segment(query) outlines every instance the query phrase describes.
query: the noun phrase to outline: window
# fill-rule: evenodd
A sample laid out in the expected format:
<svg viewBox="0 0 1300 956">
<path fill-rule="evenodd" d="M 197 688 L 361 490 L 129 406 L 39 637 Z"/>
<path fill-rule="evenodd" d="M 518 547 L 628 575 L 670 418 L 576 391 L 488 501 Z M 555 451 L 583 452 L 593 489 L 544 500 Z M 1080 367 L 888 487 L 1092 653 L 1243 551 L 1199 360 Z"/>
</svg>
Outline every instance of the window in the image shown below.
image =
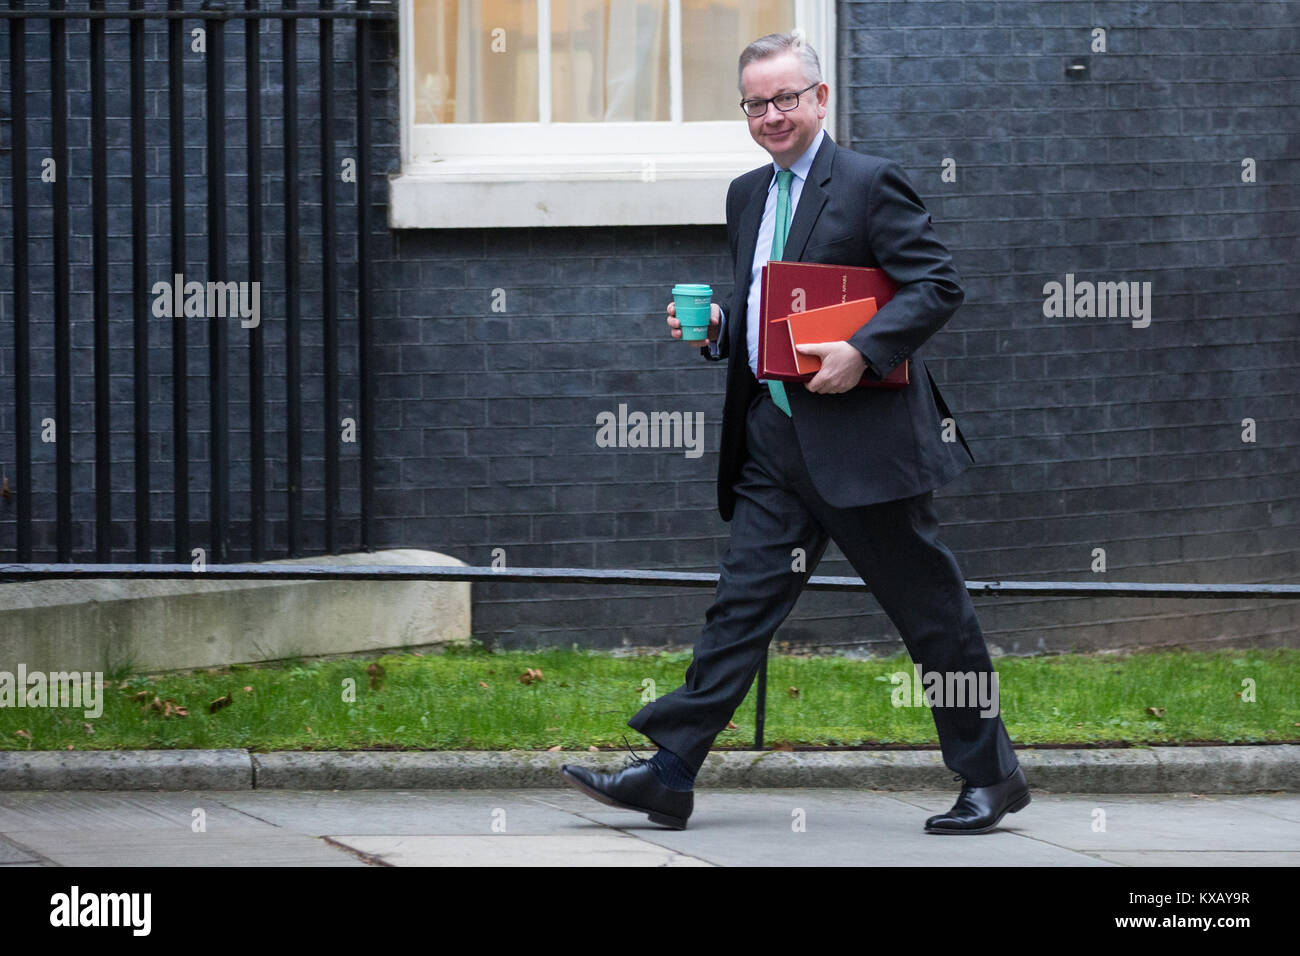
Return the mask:
<svg viewBox="0 0 1300 956">
<path fill-rule="evenodd" d="M 404 0 L 401 7 L 402 171 L 390 179 L 390 227 L 424 227 L 724 223 L 726 186 L 732 178 L 770 159 L 750 138 L 736 87 L 736 61 L 745 44 L 764 34 L 801 28 L 819 54 L 835 106 L 833 0 Z M 833 111 L 824 124 L 833 130 Z"/>
</svg>

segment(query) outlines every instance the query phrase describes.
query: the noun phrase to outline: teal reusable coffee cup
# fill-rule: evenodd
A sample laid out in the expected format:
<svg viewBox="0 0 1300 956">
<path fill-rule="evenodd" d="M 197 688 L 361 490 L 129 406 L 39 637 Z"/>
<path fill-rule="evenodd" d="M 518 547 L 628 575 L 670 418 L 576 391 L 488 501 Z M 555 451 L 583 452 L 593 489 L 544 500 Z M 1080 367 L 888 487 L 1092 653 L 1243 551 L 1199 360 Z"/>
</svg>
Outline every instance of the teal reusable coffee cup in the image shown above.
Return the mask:
<svg viewBox="0 0 1300 956">
<path fill-rule="evenodd" d="M 711 287 L 706 284 L 676 284 L 672 290 L 676 316 L 680 323 L 683 340 L 703 345 L 707 344 L 707 335 L 711 311 L 712 297 Z"/>
</svg>

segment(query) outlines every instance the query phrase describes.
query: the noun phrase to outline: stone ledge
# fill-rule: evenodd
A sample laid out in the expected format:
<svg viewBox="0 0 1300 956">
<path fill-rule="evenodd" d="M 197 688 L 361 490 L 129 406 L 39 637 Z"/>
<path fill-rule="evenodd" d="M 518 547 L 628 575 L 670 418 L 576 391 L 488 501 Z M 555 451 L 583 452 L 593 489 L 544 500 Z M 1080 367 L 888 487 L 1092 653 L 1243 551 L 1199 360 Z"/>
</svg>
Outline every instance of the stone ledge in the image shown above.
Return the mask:
<svg viewBox="0 0 1300 956">
<path fill-rule="evenodd" d="M 30 671 L 103 671 L 128 663 L 133 671 L 153 672 L 219 667 L 300 656 L 313 657 L 377 652 L 401 647 L 424 648 L 468 642 L 471 629 L 470 581 L 204 581 L 197 571 L 194 580 L 97 579 L 35 581 L 0 585 L 0 670 L 14 671 L 20 662 Z M 265 562 L 271 565 L 314 564 L 464 566 L 464 561 L 430 551 L 400 549 L 377 552 L 321 556 Z"/>
<path fill-rule="evenodd" d="M 567 762 L 607 771 L 622 768 L 626 754 L 522 751 L 484 752 L 249 752 L 240 750 L 188 751 L 0 751 L 0 790 L 410 790 L 433 789 L 557 789 L 564 786 L 558 770 Z M 1246 746 L 1052 750 L 1017 749 L 1031 788 L 1057 793 L 1245 793 L 1265 791 L 1300 792 L 1300 744 Z M 952 792 L 959 787 L 937 751 L 725 752 L 711 753 L 697 781 L 701 788 L 837 788 L 894 791 L 934 790 Z"/>
</svg>

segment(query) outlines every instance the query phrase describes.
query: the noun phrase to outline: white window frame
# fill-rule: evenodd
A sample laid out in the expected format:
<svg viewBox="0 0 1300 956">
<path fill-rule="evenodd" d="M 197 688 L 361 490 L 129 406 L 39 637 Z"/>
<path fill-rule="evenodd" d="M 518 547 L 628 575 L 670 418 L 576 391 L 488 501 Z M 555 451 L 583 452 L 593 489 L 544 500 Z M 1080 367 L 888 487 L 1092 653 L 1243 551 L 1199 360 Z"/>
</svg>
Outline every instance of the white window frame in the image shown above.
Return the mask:
<svg viewBox="0 0 1300 956">
<path fill-rule="evenodd" d="M 672 119 L 666 122 L 594 123 L 551 123 L 543 107 L 539 123 L 414 124 L 413 7 L 411 0 L 399 0 L 401 171 L 389 176 L 389 228 L 435 228 L 725 223 L 725 193 L 731 179 L 771 159 L 753 140 L 738 105 L 734 121 L 683 122 L 681 82 L 670 82 Z M 835 0 L 795 0 L 795 21 L 818 53 L 825 79 L 833 92 L 823 126 L 834 134 L 836 97 Z M 669 0 L 670 76 L 681 77 L 681 2 Z M 544 48 L 537 51 L 541 83 L 549 87 L 549 30 L 538 30 Z M 550 22 L 550 0 L 538 0 L 539 26 Z M 539 89 L 539 104 L 549 104 L 549 89 Z M 722 52 L 738 58 L 740 50 Z"/>
</svg>

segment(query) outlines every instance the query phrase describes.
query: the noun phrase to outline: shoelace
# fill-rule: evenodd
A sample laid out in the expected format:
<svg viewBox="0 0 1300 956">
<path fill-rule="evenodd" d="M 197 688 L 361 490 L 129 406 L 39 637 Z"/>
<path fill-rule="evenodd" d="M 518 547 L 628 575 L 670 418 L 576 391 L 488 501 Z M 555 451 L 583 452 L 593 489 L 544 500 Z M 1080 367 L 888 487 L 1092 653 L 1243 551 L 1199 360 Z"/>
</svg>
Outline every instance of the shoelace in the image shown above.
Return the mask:
<svg viewBox="0 0 1300 956">
<path fill-rule="evenodd" d="M 622 735 L 625 745 L 632 755 L 627 761 L 622 769 L 627 769 L 651 762 L 647 758 L 643 758 L 638 755 L 627 740 L 626 736 Z"/>
<path fill-rule="evenodd" d="M 953 779 L 958 781 L 962 781 L 963 783 L 962 791 L 964 792 L 969 789 L 978 789 L 970 781 L 960 774 L 954 774 Z M 995 784 L 984 785 L 987 786 L 994 786 Z M 1004 784 L 1007 781 L 1003 781 Z"/>
</svg>

